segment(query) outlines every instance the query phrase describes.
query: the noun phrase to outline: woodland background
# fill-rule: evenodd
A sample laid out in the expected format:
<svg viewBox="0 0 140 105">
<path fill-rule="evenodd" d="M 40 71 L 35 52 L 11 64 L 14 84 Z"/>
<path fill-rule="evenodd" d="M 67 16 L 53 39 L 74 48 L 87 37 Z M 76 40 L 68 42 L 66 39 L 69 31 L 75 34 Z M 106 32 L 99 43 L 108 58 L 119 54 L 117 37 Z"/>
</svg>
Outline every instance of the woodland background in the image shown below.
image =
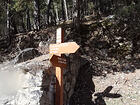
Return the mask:
<svg viewBox="0 0 140 105">
<path fill-rule="evenodd" d="M 17 93 L 23 97 L 16 95 L 15 99 L 3 99 L 3 95 L 0 95 L 0 101 L 2 98 L 4 104 L 11 104 L 12 101 L 23 102 L 22 104 L 33 102 L 33 105 L 37 102 L 37 98 L 41 103 L 41 105 L 48 105 L 46 96 L 48 92 L 48 87 L 51 80 L 51 69 L 48 68 L 52 66 L 49 62 L 49 50 L 48 48 L 50 43 L 55 43 L 56 29 L 61 26 L 65 31 L 64 42 L 75 41 L 80 47 L 78 51 L 74 54 L 66 55 L 65 56 L 68 61 L 68 66 L 64 74 L 64 101 L 70 105 L 138 105 L 140 102 L 140 93 L 139 89 L 140 83 L 140 16 L 140 0 L 0 0 L 0 71 L 8 70 L 10 75 L 8 77 L 11 75 L 11 71 L 15 70 L 19 71 L 19 65 L 25 68 L 20 68 L 21 72 L 24 76 L 29 75 L 29 78 L 26 78 L 28 85 L 33 84 L 34 88 L 38 86 L 37 83 L 42 84 L 42 90 L 39 89 L 40 94 L 43 90 L 43 94 L 41 100 L 38 91 L 33 89 L 27 88 L 27 94 L 23 89 L 22 93 Z M 44 71 L 41 72 L 40 68 L 37 68 L 38 64 L 42 65 L 43 62 L 49 66 L 42 68 Z M 34 61 L 38 56 L 43 57 L 42 61 L 38 59 Z M 35 72 L 40 71 L 38 76 L 34 75 L 34 68 Z M 43 81 L 37 82 L 34 80 L 41 80 L 43 75 Z M 8 60 L 9 64 L 2 63 Z M 31 68 L 25 67 L 31 64 Z M 34 101 L 30 101 L 35 95 Z M 7 76 L 3 76 L 10 80 Z M 19 83 L 23 83 L 23 81 L 19 81 Z M 30 94 L 31 98 L 27 98 Z M 2 88 L 5 89 L 6 85 Z M 43 72 L 47 70 L 49 72 Z M 2 83 L 4 82 L 1 78 Z"/>
<path fill-rule="evenodd" d="M 65 30 L 65 41 L 71 40 L 75 41 L 82 46 L 81 50 L 81 55 L 92 56 L 88 53 L 93 52 L 98 49 L 99 50 L 103 49 L 102 53 L 105 52 L 108 56 L 113 57 L 116 59 L 121 59 L 126 57 L 129 58 L 134 57 L 135 54 L 139 54 L 140 38 L 140 0 L 1 0 L 0 3 L 0 52 L 10 54 L 13 49 L 17 52 L 26 48 L 33 47 L 38 47 L 39 41 L 50 41 L 51 37 L 54 36 L 56 27 L 62 26 Z M 39 36 L 41 38 L 36 38 L 35 35 Z M 93 51 L 89 48 L 94 48 L 94 51 Z M 48 34 L 51 30 L 52 33 Z M 46 30 L 49 29 L 50 31 Z"/>
</svg>

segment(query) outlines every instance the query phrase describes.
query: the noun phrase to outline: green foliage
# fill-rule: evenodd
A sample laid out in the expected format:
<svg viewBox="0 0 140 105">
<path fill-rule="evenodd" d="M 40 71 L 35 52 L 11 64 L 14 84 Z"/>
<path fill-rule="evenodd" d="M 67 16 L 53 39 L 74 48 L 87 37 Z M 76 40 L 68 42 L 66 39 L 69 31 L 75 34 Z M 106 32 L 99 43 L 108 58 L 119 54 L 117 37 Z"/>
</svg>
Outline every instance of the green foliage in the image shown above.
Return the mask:
<svg viewBox="0 0 140 105">
<path fill-rule="evenodd" d="M 120 17 L 125 18 L 131 17 L 132 14 L 139 13 L 140 11 L 140 2 L 137 4 L 136 5 L 133 1 L 130 5 L 126 6 L 124 6 L 118 10 L 117 9 L 116 17 L 119 17 L 122 18 Z"/>
<path fill-rule="evenodd" d="M 32 9 L 33 8 L 33 4 L 32 1 L 28 0 L 13 0 L 13 8 L 10 9 L 12 9 L 16 11 L 16 12 L 20 12 L 24 11 L 28 8 Z"/>
<path fill-rule="evenodd" d="M 130 16 L 133 11 L 134 13 L 134 8 L 135 6 L 133 4 L 129 6 L 125 6 L 118 11 L 118 15 L 123 16 L 121 17 L 126 17 Z"/>
<path fill-rule="evenodd" d="M 131 42 L 125 42 L 123 43 L 119 43 L 119 47 L 116 49 L 117 55 L 121 57 L 125 57 L 127 55 L 131 54 L 132 48 Z"/>
</svg>

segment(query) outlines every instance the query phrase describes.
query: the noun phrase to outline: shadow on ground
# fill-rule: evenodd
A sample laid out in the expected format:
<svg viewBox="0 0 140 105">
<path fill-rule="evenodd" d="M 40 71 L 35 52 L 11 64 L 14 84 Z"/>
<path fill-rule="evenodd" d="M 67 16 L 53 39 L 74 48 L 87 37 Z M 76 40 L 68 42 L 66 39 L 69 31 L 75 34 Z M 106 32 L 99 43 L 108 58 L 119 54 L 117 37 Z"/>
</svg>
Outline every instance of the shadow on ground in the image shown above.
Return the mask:
<svg viewBox="0 0 140 105">
<path fill-rule="evenodd" d="M 95 105 L 106 105 L 104 98 L 106 97 L 111 98 L 118 98 L 122 97 L 120 94 L 112 93 L 109 92 L 111 91 L 113 87 L 112 86 L 108 86 L 103 92 L 97 93 L 93 95 L 98 97 L 93 101 L 95 101 Z"/>
<path fill-rule="evenodd" d="M 76 85 L 75 86 L 73 95 L 71 97 L 70 101 L 70 105 L 94 105 L 94 102 L 92 100 L 92 95 L 95 91 L 95 85 L 92 80 L 92 69 L 89 62 L 88 62 L 80 68 L 78 72 L 79 72 L 78 75 L 76 82 Z"/>
<path fill-rule="evenodd" d="M 111 91 L 113 87 L 112 86 L 108 86 L 103 92 L 98 93 L 94 93 L 95 91 L 96 86 L 95 85 L 93 81 L 92 82 L 93 73 L 93 69 L 90 62 L 86 61 L 88 62 L 80 68 L 79 71 L 75 87 L 73 95 L 71 96 L 70 103 L 69 105 L 106 105 L 106 103 L 104 99 L 105 97 L 112 98 L 118 98 L 122 96 L 120 94 L 110 93 L 110 91 Z M 93 96 L 94 97 L 97 97 L 95 98 L 94 99 L 93 101 Z"/>
</svg>

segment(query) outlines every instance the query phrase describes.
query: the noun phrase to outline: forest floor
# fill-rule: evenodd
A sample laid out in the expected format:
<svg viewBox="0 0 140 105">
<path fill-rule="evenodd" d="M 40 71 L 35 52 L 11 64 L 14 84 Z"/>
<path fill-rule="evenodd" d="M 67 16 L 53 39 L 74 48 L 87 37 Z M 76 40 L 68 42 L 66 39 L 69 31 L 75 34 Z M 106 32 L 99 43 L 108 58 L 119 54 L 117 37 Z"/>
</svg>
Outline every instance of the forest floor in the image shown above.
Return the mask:
<svg viewBox="0 0 140 105">
<path fill-rule="evenodd" d="M 135 65 L 135 69 L 131 67 L 133 61 L 125 63 L 125 65 L 122 70 L 119 68 L 120 71 L 117 70 L 118 68 L 119 67 L 112 65 L 110 61 L 105 61 L 110 65 L 105 65 L 105 63 L 101 63 L 98 59 L 98 62 L 94 62 L 94 64 L 91 64 L 91 62 L 87 63 L 82 67 L 79 69 L 79 73 L 77 79 L 75 89 L 75 91 L 72 97 L 72 101 L 70 105 L 140 105 L 140 69 L 139 67 L 140 63 L 139 59 L 137 62 L 133 63 Z M 116 70 L 118 71 L 113 71 L 114 68 Z M 105 62 L 104 60 L 100 60 L 103 62 Z M 122 65 L 124 64 L 120 63 L 118 64 Z"/>
<path fill-rule="evenodd" d="M 76 33 L 74 32 L 69 32 L 67 36 L 67 40 L 71 39 L 75 41 L 79 44 L 81 45 L 78 55 L 86 59 L 88 63 L 79 69 L 79 73 L 77 79 L 75 89 L 74 88 L 75 91 L 71 98 L 70 105 L 140 105 L 140 54 L 138 53 L 134 58 L 124 57 L 125 58 L 119 57 L 122 59 L 115 59 L 115 57 L 111 57 L 107 55 L 110 55 L 108 45 L 105 43 L 103 43 L 107 41 L 98 40 L 98 35 L 92 35 L 93 33 L 100 33 L 100 31 L 98 32 L 96 30 L 90 34 L 89 30 L 86 30 L 83 26 L 83 33 L 80 34 L 82 39 L 80 41 L 74 37 L 78 37 Z M 11 50 L 8 54 L 6 53 L 0 53 L 0 62 L 11 59 L 15 58 L 16 55 L 20 52 L 19 49 L 22 50 L 28 48 L 38 48 L 39 43 L 40 45 L 40 41 L 45 42 L 46 42 L 48 46 L 50 43 L 54 43 L 55 38 L 53 38 L 55 35 L 56 27 L 52 28 L 50 28 L 43 30 L 39 32 L 34 32 L 23 35 L 17 35 L 13 42 L 11 46 Z M 114 56 L 116 51 L 113 53 L 114 52 L 110 53 Z M 44 51 L 43 54 L 49 53 Z M 97 29 L 101 29 L 98 26 Z M 46 41 L 50 39 L 52 41 Z M 45 48 L 47 47 L 44 48 L 45 50 L 49 47 Z M 93 30 L 94 28 L 90 29 Z"/>
<path fill-rule="evenodd" d="M 108 87 L 111 86 L 113 87 L 111 91 L 108 93 L 115 94 L 120 94 L 121 96 L 120 98 L 110 97 L 111 98 L 107 97 L 102 97 L 100 100 L 101 103 L 98 105 L 140 105 L 140 69 L 136 69 L 134 73 L 123 73 L 117 72 L 113 74 L 107 74 L 106 77 L 101 77 L 103 76 L 97 77 L 94 76 L 93 79 L 92 79 L 95 85 L 95 93 L 102 92 Z M 97 97 L 93 96 L 93 100 Z"/>
</svg>

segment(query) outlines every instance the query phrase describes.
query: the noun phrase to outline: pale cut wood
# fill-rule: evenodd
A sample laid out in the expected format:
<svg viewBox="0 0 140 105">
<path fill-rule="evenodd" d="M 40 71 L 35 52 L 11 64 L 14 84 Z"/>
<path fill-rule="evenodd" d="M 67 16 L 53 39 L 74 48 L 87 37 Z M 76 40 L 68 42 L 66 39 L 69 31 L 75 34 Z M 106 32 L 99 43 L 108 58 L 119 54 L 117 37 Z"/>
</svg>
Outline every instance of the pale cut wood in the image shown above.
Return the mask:
<svg viewBox="0 0 140 105">
<path fill-rule="evenodd" d="M 62 54 L 67 53 L 65 54 L 74 53 L 79 49 L 80 46 L 76 44 L 78 43 L 75 42 L 69 42 L 65 43 L 53 44 L 50 45 L 49 51 L 50 49 L 50 54 Z"/>
<path fill-rule="evenodd" d="M 59 105 L 63 105 L 63 69 L 59 67 L 56 67 L 56 103 L 54 104 Z M 64 30 L 62 28 L 58 28 L 57 31 L 56 38 L 56 42 L 57 44 L 65 42 L 64 41 Z M 57 54 L 55 55 L 61 56 L 61 54 Z"/>
</svg>

